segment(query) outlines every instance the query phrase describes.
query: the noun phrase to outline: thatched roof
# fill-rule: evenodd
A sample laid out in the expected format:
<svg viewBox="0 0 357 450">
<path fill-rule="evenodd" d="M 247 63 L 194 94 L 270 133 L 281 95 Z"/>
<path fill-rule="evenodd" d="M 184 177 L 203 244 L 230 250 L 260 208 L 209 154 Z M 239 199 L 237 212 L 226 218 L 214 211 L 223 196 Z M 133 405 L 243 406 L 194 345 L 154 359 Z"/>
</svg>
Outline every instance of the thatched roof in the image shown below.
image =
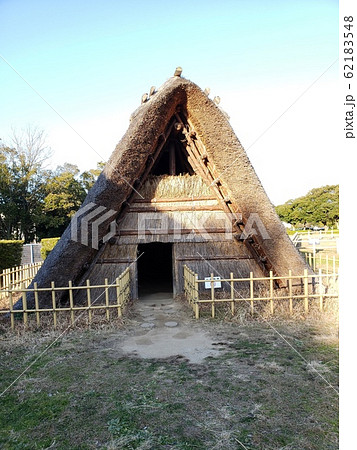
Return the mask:
<svg viewBox="0 0 357 450">
<path fill-rule="evenodd" d="M 268 260 L 275 273 L 283 275 L 290 269 L 295 273 L 300 274 L 306 266 L 289 239 L 250 162 L 245 151 L 240 143 L 228 121 L 225 113 L 194 83 L 178 76 L 174 76 L 164 83 L 150 99 L 141 105 L 132 115 L 129 128 L 116 147 L 98 180 L 88 194 L 82 206 L 92 203 L 120 212 L 125 202 L 133 192 L 133 187 L 139 186 L 148 163 L 160 143 L 168 125 L 179 108 L 184 112 L 187 119 L 192 125 L 205 149 L 208 159 L 219 175 L 220 183 L 228 194 L 232 203 L 238 207 L 243 217 L 247 218 L 253 212 L 258 214 L 269 234 L 271 239 L 258 239 L 262 260 Z M 77 283 L 85 273 L 98 250 L 71 240 L 71 227 L 69 226 L 54 249 L 50 254 L 36 277 L 39 287 L 48 287 L 53 279 L 58 286 L 66 286 L 69 280 Z M 112 216 L 99 230 L 99 240 L 107 233 Z"/>
</svg>

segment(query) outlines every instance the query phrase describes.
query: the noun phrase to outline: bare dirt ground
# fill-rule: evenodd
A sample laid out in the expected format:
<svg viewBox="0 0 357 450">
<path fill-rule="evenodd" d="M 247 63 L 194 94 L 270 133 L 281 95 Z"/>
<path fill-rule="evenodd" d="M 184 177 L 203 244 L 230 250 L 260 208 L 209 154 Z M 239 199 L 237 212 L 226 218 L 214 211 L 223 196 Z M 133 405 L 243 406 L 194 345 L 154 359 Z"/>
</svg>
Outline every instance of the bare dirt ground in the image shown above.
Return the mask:
<svg viewBox="0 0 357 450">
<path fill-rule="evenodd" d="M 0 447 L 6 449 L 203 449 L 291 449 L 338 449 L 338 337 L 336 324 L 328 315 L 299 320 L 272 318 L 272 322 L 243 320 L 239 317 L 231 320 L 193 319 L 191 308 L 163 294 L 157 294 L 135 303 L 127 314 L 124 323 L 112 323 L 91 328 L 80 328 L 66 332 L 45 330 L 1 334 L 0 387 L 2 391 L 0 417 Z"/>
<path fill-rule="evenodd" d="M 194 323 L 181 303 L 173 300 L 170 294 L 163 292 L 149 294 L 140 299 L 135 305 L 132 311 L 130 325 L 126 328 L 125 333 L 115 337 L 106 344 L 117 354 L 145 358 L 156 358 L 181 357 L 192 363 L 201 363 L 209 356 L 216 356 L 222 348 L 213 334 L 198 321 Z"/>
</svg>

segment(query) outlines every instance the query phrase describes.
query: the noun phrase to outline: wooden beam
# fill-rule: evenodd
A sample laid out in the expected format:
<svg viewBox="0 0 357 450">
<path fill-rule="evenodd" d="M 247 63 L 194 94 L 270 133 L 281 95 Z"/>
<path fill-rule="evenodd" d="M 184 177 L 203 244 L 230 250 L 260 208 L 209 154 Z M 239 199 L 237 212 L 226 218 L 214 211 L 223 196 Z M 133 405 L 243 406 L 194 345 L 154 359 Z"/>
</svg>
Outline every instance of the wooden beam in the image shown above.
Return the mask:
<svg viewBox="0 0 357 450">
<path fill-rule="evenodd" d="M 170 202 L 168 203 L 181 202 L 188 202 L 193 203 L 191 202 L 208 201 L 217 200 L 216 196 L 203 196 L 199 197 L 194 197 L 196 198 L 187 197 L 177 198 L 179 197 L 171 198 L 161 198 L 145 199 L 137 198 L 133 200 L 132 205 L 136 204 L 137 203 L 151 203 L 155 205 L 160 205 L 158 204 L 163 203 Z"/>
<path fill-rule="evenodd" d="M 209 212 L 213 211 L 217 211 L 224 212 L 219 204 L 215 205 L 197 205 L 195 206 L 187 204 L 188 205 L 165 205 L 156 205 L 144 207 L 135 207 L 131 206 L 129 213 L 133 213 L 134 212 L 138 213 L 155 212 L 186 211 L 205 211 Z"/>
<path fill-rule="evenodd" d="M 213 228 L 197 229 L 193 228 L 191 229 L 185 228 L 187 229 L 170 229 L 166 230 L 156 229 L 148 230 L 128 229 L 120 230 L 119 236 L 127 236 L 144 235 L 142 234 L 149 235 L 165 235 L 180 234 L 184 235 L 191 234 L 202 235 L 206 234 L 225 233 L 227 232 L 226 228 Z"/>
<path fill-rule="evenodd" d="M 175 146 L 174 142 L 170 142 L 169 149 L 169 174 L 172 175 L 176 175 L 176 163 Z"/>
<path fill-rule="evenodd" d="M 112 259 L 108 258 L 107 259 L 103 258 L 96 261 L 96 264 L 131 264 L 136 261 L 132 260 L 134 259 L 126 258 L 119 258 L 121 259 L 115 258 Z"/>
<path fill-rule="evenodd" d="M 177 257 L 176 260 L 179 261 L 199 261 L 206 260 L 210 261 L 215 260 L 255 260 L 252 256 L 246 257 L 248 256 L 225 256 L 221 255 L 223 256 L 203 256 L 203 258 L 201 258 L 197 256 L 189 256 Z"/>
</svg>

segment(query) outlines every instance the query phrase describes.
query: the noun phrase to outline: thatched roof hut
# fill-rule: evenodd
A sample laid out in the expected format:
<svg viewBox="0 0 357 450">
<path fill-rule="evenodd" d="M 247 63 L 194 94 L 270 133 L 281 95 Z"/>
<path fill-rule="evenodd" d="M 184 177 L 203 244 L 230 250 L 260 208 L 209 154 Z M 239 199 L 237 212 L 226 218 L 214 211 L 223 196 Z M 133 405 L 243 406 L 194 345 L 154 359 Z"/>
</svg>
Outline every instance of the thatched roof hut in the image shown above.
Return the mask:
<svg viewBox="0 0 357 450">
<path fill-rule="evenodd" d="M 227 277 L 231 271 L 237 276 L 246 276 L 251 270 L 257 275 L 265 275 L 271 270 L 278 275 L 285 275 L 290 268 L 295 274 L 301 274 L 306 266 L 285 231 L 226 115 L 196 84 L 179 76 L 174 76 L 165 83 L 131 115 L 129 128 L 117 146 L 97 181 L 88 194 L 79 212 L 43 265 L 36 278 L 39 287 L 48 287 L 53 280 L 59 286 L 67 286 L 70 279 L 75 284 L 82 283 L 88 278 L 92 283 L 102 283 L 105 277 L 112 279 L 126 267 L 131 266 L 134 298 L 138 296 L 138 279 L 155 264 L 164 273 L 168 264 L 172 265 L 174 294 L 182 292 L 182 266 L 186 263 L 203 277 L 215 272 Z M 139 249 L 150 255 L 150 261 L 136 262 Z M 98 220 L 98 246 L 92 222 Z M 227 216 L 233 233 L 227 235 Z M 46 303 L 46 296 L 41 303 Z"/>
</svg>

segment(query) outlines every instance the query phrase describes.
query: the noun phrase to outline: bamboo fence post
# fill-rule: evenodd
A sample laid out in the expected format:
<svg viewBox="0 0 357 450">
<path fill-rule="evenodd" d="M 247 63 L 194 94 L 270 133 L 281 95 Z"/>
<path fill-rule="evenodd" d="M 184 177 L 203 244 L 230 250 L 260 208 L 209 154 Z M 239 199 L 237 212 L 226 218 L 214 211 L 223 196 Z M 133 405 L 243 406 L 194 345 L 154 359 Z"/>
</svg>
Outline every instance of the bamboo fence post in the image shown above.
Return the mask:
<svg viewBox="0 0 357 450">
<path fill-rule="evenodd" d="M 253 316 L 254 312 L 254 285 L 253 272 L 250 272 L 250 289 L 251 309 L 251 313 Z"/>
<path fill-rule="evenodd" d="M 86 288 L 87 294 L 87 302 L 88 316 L 89 324 L 91 324 L 92 320 L 91 300 L 90 284 L 90 280 L 88 278 L 86 281 L 87 290 Z"/>
<path fill-rule="evenodd" d="M 27 304 L 26 292 L 25 288 L 25 284 L 23 282 L 21 285 L 23 301 L 23 321 L 25 326 L 26 326 L 28 321 Z"/>
<path fill-rule="evenodd" d="M 121 300 L 120 295 L 121 297 L 120 287 L 121 289 L 120 277 L 119 277 L 117 278 L 116 279 L 116 288 L 117 302 L 118 310 L 117 308 L 118 313 L 118 317 L 121 317 L 122 314 L 121 309 Z"/>
<path fill-rule="evenodd" d="M 58 327 L 57 326 L 57 320 L 56 303 L 55 292 L 54 287 L 55 289 L 55 285 L 54 281 L 51 281 L 51 286 L 52 304 L 53 314 L 54 328 Z"/>
<path fill-rule="evenodd" d="M 106 318 L 109 322 L 110 317 L 109 312 L 109 300 L 108 283 L 108 278 L 105 278 L 104 282 L 105 286 L 105 295 L 106 313 Z"/>
<path fill-rule="evenodd" d="M 39 306 L 38 289 L 38 284 L 36 281 L 34 284 L 34 297 L 35 301 L 36 317 L 36 322 L 39 327 L 40 324 L 40 317 Z"/>
<path fill-rule="evenodd" d="M 235 309 L 234 296 L 234 280 L 233 282 L 234 277 L 232 271 L 230 274 L 230 279 L 231 297 L 231 309 L 232 317 L 235 313 Z"/>
<path fill-rule="evenodd" d="M 13 293 L 12 289 L 10 289 L 9 294 L 10 294 L 9 297 L 10 316 L 11 329 L 13 330 L 14 328 L 14 319 L 13 302 Z"/>
<path fill-rule="evenodd" d="M 73 325 L 75 320 L 74 319 L 74 309 L 73 295 L 72 282 L 70 279 L 68 283 L 69 287 L 69 298 L 70 306 L 71 324 Z"/>
<path fill-rule="evenodd" d="M 323 270 L 319 269 L 319 291 L 320 309 L 321 313 L 323 310 L 323 288 L 322 275 L 322 271 Z"/>
<path fill-rule="evenodd" d="M 319 268 L 323 267 L 322 266 L 322 255 L 320 252 L 319 257 Z"/>
<path fill-rule="evenodd" d="M 329 274 L 329 257 L 327 253 L 326 256 L 326 273 Z"/>
<path fill-rule="evenodd" d="M 333 278 L 335 282 L 336 267 L 336 259 L 334 254 L 333 257 Z"/>
<path fill-rule="evenodd" d="M 5 273 L 5 286 L 6 288 L 10 288 L 10 284 L 9 269 L 6 269 L 4 273 Z"/>
<path fill-rule="evenodd" d="M 199 319 L 199 314 L 198 291 L 198 275 L 196 274 L 194 274 L 194 295 L 195 313 L 195 318 L 198 319 Z"/>
<path fill-rule="evenodd" d="M 289 272 L 288 284 L 289 296 L 289 309 L 291 316 L 293 312 L 293 304 L 292 287 L 292 272 L 290 269 Z"/>
<path fill-rule="evenodd" d="M 213 277 L 214 275 L 215 274 L 211 273 L 211 282 L 210 280 L 211 286 L 211 306 L 212 310 L 211 313 L 213 319 L 215 316 L 215 302 L 214 285 L 214 281 Z"/>
<path fill-rule="evenodd" d="M 123 278 L 121 274 L 119 277 L 119 284 L 120 296 L 119 294 L 120 300 L 120 316 L 122 316 L 123 300 Z"/>
<path fill-rule="evenodd" d="M 187 272 L 186 287 L 188 295 L 188 299 L 190 304 L 194 311 L 194 277 L 192 273 L 186 268 Z"/>
<path fill-rule="evenodd" d="M 270 273 L 270 277 L 269 275 L 270 281 L 270 311 L 272 315 L 274 312 L 274 305 L 273 301 L 274 293 L 273 276 L 273 272 L 271 270 Z"/>
<path fill-rule="evenodd" d="M 309 308 L 308 295 L 308 276 L 307 269 L 304 269 L 304 307 L 305 313 L 308 313 Z"/>
<path fill-rule="evenodd" d="M 309 266 L 312 267 L 313 267 L 312 260 L 312 254 L 313 253 L 309 252 Z"/>
</svg>

